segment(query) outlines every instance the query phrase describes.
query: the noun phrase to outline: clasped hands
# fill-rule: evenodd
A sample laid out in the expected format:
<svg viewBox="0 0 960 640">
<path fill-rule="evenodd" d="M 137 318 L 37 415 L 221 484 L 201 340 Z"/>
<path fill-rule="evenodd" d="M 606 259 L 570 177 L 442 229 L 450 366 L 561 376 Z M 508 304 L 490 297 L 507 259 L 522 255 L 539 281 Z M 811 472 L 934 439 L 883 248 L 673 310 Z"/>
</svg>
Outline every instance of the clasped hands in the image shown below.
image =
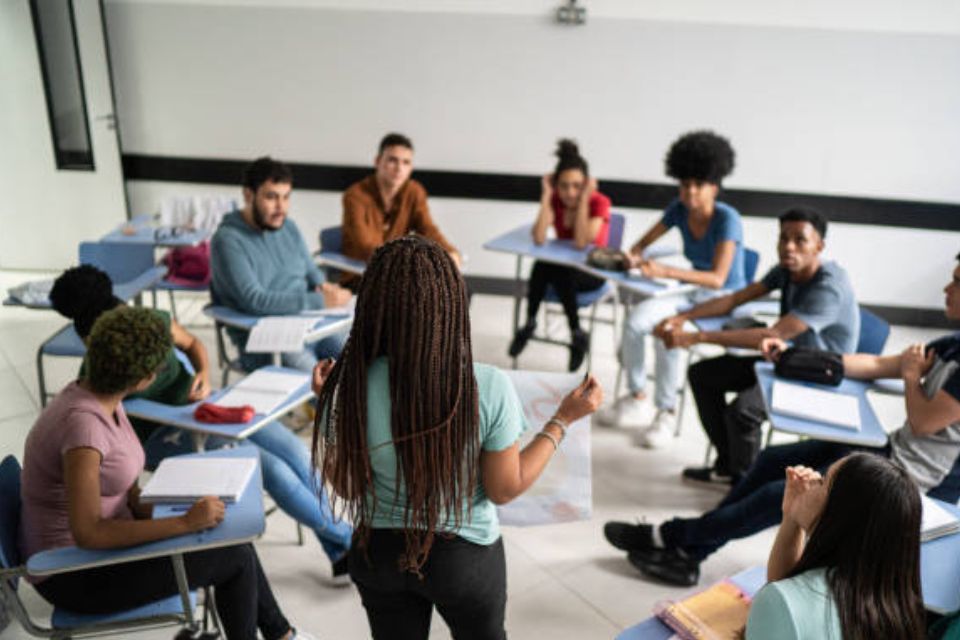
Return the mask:
<svg viewBox="0 0 960 640">
<path fill-rule="evenodd" d="M 686 317 L 682 315 L 676 315 L 663 320 L 653 329 L 653 335 L 663 341 L 668 348 L 687 348 L 699 342 L 699 333 L 686 331 L 683 328 L 687 321 Z"/>
</svg>

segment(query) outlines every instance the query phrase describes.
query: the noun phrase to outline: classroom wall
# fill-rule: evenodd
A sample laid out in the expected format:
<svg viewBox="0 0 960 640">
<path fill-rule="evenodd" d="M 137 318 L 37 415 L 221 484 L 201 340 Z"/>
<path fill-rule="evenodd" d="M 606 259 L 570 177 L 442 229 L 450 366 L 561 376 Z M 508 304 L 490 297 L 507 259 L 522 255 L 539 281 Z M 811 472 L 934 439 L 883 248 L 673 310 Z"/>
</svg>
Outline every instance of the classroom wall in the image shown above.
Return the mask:
<svg viewBox="0 0 960 640">
<path fill-rule="evenodd" d="M 589 2 L 586 27 L 560 27 L 548 17 L 558 2 L 416 2 L 305 0 L 276 3 L 222 0 L 185 4 L 163 0 L 106 0 L 106 12 L 124 153 L 154 156 L 242 159 L 268 152 L 289 161 L 351 166 L 369 165 L 380 134 L 394 128 L 413 136 L 420 168 L 535 175 L 550 170 L 552 145 L 559 135 L 576 136 L 599 178 L 662 182 L 662 154 L 678 132 L 709 126 L 729 136 L 738 151 L 738 166 L 727 187 L 960 204 L 960 126 L 960 10 L 951 2 L 808 3 L 789 12 L 783 3 L 747 2 Z M 960 247 L 960 232 L 843 224 L 830 230 L 829 252 L 849 269 L 861 299 L 877 305 L 936 308 L 943 304 L 939 290 Z M 535 203 L 437 198 L 431 204 L 442 227 L 470 256 L 469 270 L 478 275 L 511 276 L 513 260 L 482 251 L 482 241 L 529 219 Z M 293 214 L 312 240 L 318 227 L 338 222 L 337 193 L 298 191 Z M 166 194 L 234 190 L 224 186 L 135 181 L 128 184 L 133 212 L 152 211 Z M 767 218 L 746 219 L 747 243 L 763 252 L 763 266 L 772 264 L 775 222 Z M 631 236 L 655 219 L 653 211 L 628 211 Z"/>
</svg>

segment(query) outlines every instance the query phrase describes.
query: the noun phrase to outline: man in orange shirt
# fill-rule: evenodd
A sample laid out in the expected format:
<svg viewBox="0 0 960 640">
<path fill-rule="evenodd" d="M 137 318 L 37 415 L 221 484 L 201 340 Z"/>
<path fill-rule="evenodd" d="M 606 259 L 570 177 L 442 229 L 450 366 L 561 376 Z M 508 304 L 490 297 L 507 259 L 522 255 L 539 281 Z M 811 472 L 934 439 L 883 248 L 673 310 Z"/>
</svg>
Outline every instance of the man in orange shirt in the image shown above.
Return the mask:
<svg viewBox="0 0 960 640">
<path fill-rule="evenodd" d="M 348 257 L 368 261 L 375 250 L 384 243 L 412 232 L 419 234 L 440 244 L 460 267 L 461 256 L 434 224 L 428 208 L 426 191 L 420 183 L 410 178 L 413 167 L 413 145 L 410 139 L 399 133 L 389 133 L 381 140 L 375 162 L 375 173 L 351 185 L 343 194 L 342 251 Z M 347 286 L 356 285 L 358 278 L 347 276 L 344 282 Z"/>
</svg>

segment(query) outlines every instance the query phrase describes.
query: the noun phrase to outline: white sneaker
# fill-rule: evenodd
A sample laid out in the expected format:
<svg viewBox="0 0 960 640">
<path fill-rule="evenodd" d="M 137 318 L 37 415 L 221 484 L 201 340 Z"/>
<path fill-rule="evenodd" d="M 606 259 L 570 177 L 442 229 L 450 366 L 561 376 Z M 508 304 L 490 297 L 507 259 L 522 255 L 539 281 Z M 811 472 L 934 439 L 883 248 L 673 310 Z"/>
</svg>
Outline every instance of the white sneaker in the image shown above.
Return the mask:
<svg viewBox="0 0 960 640">
<path fill-rule="evenodd" d="M 675 433 L 677 422 L 677 417 L 675 412 L 661 409 L 657 411 L 653 422 L 650 428 L 640 434 L 639 440 L 639 444 L 644 447 L 652 449 L 661 449 L 666 447 L 672 443 Z"/>
<path fill-rule="evenodd" d="M 650 420 L 651 406 L 647 399 L 639 400 L 628 394 L 620 398 L 611 405 L 597 412 L 597 420 L 602 423 L 613 427 L 628 426 L 638 427 L 648 425 Z"/>
</svg>

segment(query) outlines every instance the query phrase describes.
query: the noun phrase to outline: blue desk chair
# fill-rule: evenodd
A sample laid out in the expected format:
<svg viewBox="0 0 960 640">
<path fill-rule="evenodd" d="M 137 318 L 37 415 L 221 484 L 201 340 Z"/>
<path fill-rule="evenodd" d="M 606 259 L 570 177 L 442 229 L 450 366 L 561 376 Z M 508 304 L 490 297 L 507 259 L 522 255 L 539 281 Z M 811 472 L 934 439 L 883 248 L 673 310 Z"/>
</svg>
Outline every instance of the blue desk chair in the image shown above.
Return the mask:
<svg viewBox="0 0 960 640">
<path fill-rule="evenodd" d="M 174 292 L 184 292 L 205 293 L 209 292 L 209 284 L 197 283 L 199 284 L 188 284 L 180 282 L 172 282 L 166 279 L 162 279 L 154 285 L 153 294 L 153 307 L 157 308 L 157 291 L 167 291 L 172 316 L 174 320 L 179 321 L 176 306 Z"/>
<path fill-rule="evenodd" d="M 21 506 L 20 493 L 20 466 L 14 456 L 6 456 L 0 465 L 0 586 L 9 610 L 29 634 L 39 637 L 62 638 L 71 638 L 77 635 L 103 635 L 167 625 L 183 626 L 189 623 L 182 604 L 187 598 L 192 608 L 196 608 L 196 592 L 184 592 L 137 608 L 106 614 L 81 614 L 54 607 L 49 627 L 43 627 L 33 621 L 22 601 L 18 590 L 20 578 L 26 575 L 25 558 L 21 557 L 18 544 Z M 81 566 L 64 568 L 63 573 L 79 570 Z"/>
<path fill-rule="evenodd" d="M 321 229 L 319 233 L 319 237 L 320 249 L 317 255 L 321 256 L 325 253 L 341 253 L 342 249 L 342 226 L 338 225 Z M 341 274 L 339 270 L 329 267 L 324 267 L 328 280 L 333 281 L 338 281 Z"/>
<path fill-rule="evenodd" d="M 247 322 L 251 328 L 259 318 L 245 314 L 228 307 L 212 304 L 204 307 L 203 313 L 214 321 L 216 340 L 218 364 L 221 370 L 221 388 L 227 386 L 230 372 L 242 374 L 248 373 L 242 362 L 239 350 L 232 355 L 227 345 L 229 341 L 226 331 L 228 326 L 235 326 L 239 323 Z"/>
<path fill-rule="evenodd" d="M 601 286 L 591 291 L 578 293 L 576 297 L 578 309 L 589 308 L 587 333 L 591 340 L 595 323 L 611 324 L 613 328 L 615 349 L 617 340 L 616 331 L 618 320 L 617 287 L 608 281 Z M 544 319 L 544 334 L 531 336 L 531 341 L 564 346 L 571 346 L 569 342 L 550 337 L 549 328 L 549 317 L 563 315 L 561 310 L 557 310 L 555 306 L 560 304 L 560 298 L 552 286 L 548 286 L 544 299 L 543 311 Z M 624 214 L 613 213 L 610 218 L 607 247 L 621 249 L 625 223 Z M 600 305 L 607 302 L 613 302 L 613 311 L 612 318 L 597 318 L 597 311 Z M 589 370 L 592 366 L 592 349 L 588 349 L 586 362 Z M 513 358 L 513 368 L 517 369 L 517 358 Z M 514 333 L 520 328 L 514 326 Z"/>
<path fill-rule="evenodd" d="M 91 264 L 107 273 L 114 285 L 114 295 L 125 301 L 138 296 L 143 289 L 150 286 L 164 275 L 166 269 L 153 264 L 153 246 L 132 244 L 103 242 L 83 242 L 78 247 L 79 264 Z M 40 406 L 45 407 L 51 394 L 47 390 L 44 367 L 44 357 L 82 357 L 85 352 L 85 347 L 70 324 L 64 327 L 51 336 L 40 345 L 36 357 Z"/>
</svg>

